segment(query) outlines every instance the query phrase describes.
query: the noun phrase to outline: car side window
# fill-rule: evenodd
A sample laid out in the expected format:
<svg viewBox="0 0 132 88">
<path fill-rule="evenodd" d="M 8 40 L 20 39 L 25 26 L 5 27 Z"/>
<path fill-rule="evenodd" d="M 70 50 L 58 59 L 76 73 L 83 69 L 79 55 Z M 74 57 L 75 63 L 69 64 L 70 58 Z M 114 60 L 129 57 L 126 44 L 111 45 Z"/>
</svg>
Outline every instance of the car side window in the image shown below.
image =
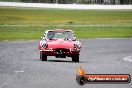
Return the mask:
<svg viewBox="0 0 132 88">
<path fill-rule="evenodd" d="M 46 31 L 43 36 L 43 40 L 46 39 Z"/>
<path fill-rule="evenodd" d="M 76 37 L 74 31 L 72 31 L 73 35 L 73 40 L 76 41 Z"/>
</svg>

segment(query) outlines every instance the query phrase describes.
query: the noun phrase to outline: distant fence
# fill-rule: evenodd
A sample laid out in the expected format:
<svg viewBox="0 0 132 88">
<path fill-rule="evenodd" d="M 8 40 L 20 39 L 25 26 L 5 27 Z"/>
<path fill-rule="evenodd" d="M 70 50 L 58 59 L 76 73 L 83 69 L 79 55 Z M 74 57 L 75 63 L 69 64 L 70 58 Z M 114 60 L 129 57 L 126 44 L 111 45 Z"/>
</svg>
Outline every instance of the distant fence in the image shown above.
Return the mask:
<svg viewBox="0 0 132 88">
<path fill-rule="evenodd" d="M 132 4 L 132 0 L 20 0 L 23 2 L 32 2 L 45 3 L 53 3 L 66 4 L 75 4 L 73 3 L 80 4 Z"/>
</svg>

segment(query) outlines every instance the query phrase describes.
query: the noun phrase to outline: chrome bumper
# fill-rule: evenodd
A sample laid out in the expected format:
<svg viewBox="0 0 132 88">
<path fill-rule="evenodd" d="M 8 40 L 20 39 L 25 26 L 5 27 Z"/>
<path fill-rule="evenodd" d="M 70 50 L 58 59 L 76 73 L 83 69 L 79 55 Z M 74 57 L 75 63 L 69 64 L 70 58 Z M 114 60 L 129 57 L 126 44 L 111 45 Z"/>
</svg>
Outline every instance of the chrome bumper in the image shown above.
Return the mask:
<svg viewBox="0 0 132 88">
<path fill-rule="evenodd" d="M 55 50 L 54 51 L 51 47 L 50 49 L 43 49 L 39 51 L 50 52 L 54 52 Z M 80 49 L 71 49 L 70 47 L 69 51 L 72 52 L 80 52 Z"/>
</svg>

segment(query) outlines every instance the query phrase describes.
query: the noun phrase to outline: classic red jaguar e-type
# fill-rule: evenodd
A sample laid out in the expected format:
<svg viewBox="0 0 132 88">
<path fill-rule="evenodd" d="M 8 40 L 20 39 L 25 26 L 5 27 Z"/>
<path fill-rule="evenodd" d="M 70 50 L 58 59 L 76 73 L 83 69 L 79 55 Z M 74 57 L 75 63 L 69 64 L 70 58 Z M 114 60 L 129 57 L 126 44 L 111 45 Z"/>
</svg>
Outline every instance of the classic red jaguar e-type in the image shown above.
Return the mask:
<svg viewBox="0 0 132 88">
<path fill-rule="evenodd" d="M 81 44 L 78 40 L 77 42 L 74 32 L 71 30 L 67 30 L 58 29 L 54 30 L 49 30 L 45 31 L 44 36 L 45 37 L 42 37 L 39 44 L 40 54 L 40 59 L 43 61 L 47 61 L 47 56 L 55 56 L 57 58 L 62 58 L 71 57 L 73 62 L 79 62 L 79 58 L 81 46 Z"/>
</svg>

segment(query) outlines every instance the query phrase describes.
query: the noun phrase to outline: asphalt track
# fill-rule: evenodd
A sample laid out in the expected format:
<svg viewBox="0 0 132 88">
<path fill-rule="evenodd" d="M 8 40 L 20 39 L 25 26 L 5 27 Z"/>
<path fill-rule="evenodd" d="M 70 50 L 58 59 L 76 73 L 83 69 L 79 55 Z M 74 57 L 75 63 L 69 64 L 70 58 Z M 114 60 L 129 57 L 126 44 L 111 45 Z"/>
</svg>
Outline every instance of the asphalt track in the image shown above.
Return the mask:
<svg viewBox="0 0 132 88">
<path fill-rule="evenodd" d="M 83 68 L 86 69 L 87 73 L 92 74 L 92 73 L 96 74 L 128 74 L 132 75 L 132 39 L 111 39 L 107 38 L 109 39 L 81 39 L 82 45 L 82 49 L 80 57 L 80 62 L 78 63 L 71 62 L 71 58 L 61 59 L 57 59 L 54 57 L 48 57 L 48 61 L 44 62 L 45 61 L 40 61 L 39 56 L 38 44 L 39 40 L 27 41 L 6 41 L 0 42 L 0 88 L 81 88 L 79 87 L 86 88 L 132 88 L 132 83 L 126 84 L 87 84 L 83 86 L 78 85 L 75 80 L 77 69 L 78 66 L 82 65 Z"/>
</svg>

